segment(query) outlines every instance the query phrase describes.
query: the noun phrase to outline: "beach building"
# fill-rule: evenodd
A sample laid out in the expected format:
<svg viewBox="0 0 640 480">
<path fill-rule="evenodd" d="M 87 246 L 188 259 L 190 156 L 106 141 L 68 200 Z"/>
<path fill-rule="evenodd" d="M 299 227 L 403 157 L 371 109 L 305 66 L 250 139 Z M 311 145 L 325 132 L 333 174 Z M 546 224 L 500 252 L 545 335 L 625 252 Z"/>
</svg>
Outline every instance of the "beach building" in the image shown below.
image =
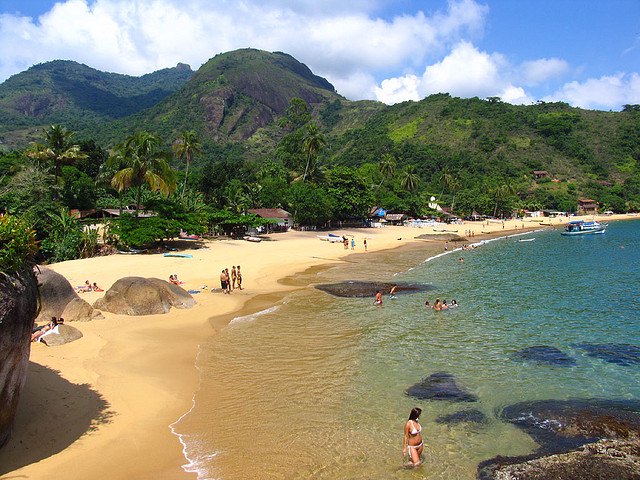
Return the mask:
<svg viewBox="0 0 640 480">
<path fill-rule="evenodd" d="M 578 202 L 578 212 L 584 214 L 597 214 L 598 206 L 596 201 L 592 199 L 579 199 Z"/>
<path fill-rule="evenodd" d="M 291 214 L 285 210 L 280 208 L 273 209 L 249 209 L 248 212 L 256 215 L 269 221 L 270 222 L 268 226 L 269 231 L 288 231 L 293 225 L 293 218 Z"/>
</svg>

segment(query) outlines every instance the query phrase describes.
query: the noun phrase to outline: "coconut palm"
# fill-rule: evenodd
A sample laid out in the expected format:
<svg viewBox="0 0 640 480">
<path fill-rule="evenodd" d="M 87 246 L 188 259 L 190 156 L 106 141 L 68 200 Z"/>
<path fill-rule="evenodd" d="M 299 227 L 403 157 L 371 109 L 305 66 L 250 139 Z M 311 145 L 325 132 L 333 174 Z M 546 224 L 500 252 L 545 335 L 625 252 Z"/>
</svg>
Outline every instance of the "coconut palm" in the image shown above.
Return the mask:
<svg viewBox="0 0 640 480">
<path fill-rule="evenodd" d="M 74 163 L 76 159 L 87 158 L 87 155 L 83 153 L 78 145 L 72 143 L 72 138 L 75 133 L 66 129 L 60 125 L 52 125 L 48 131 L 43 129 L 45 140 L 43 144 L 32 141 L 32 147 L 25 153 L 31 158 L 35 160 L 39 163 L 51 163 L 54 168 L 54 182 L 58 184 L 60 176 L 60 166 Z"/>
<path fill-rule="evenodd" d="M 396 171 L 396 165 L 395 158 L 390 154 L 383 154 L 381 162 L 378 165 L 378 171 L 382 174 L 382 178 L 379 184 L 376 189 L 376 191 L 379 189 L 384 181 L 391 178 L 395 175 Z"/>
<path fill-rule="evenodd" d="M 198 155 L 202 154 L 201 145 L 194 131 L 183 131 L 180 138 L 174 143 L 172 148 L 175 156 L 180 159 L 186 159 L 186 167 L 184 183 L 181 198 L 184 198 L 184 193 L 186 188 L 190 162 L 194 155 Z"/>
<path fill-rule="evenodd" d="M 420 179 L 418 174 L 414 173 L 412 169 L 407 168 L 402 172 L 402 176 L 400 185 L 402 189 L 410 192 L 414 191 L 417 187 L 419 183 Z"/>
<path fill-rule="evenodd" d="M 115 173 L 110 184 L 120 192 L 128 188 L 136 188 L 137 192 L 136 205 L 137 203 L 136 218 L 139 210 L 142 187 L 146 182 L 153 191 L 157 191 L 166 196 L 175 190 L 176 184 L 175 174 L 169 167 L 167 161 L 171 154 L 162 149 L 162 140 L 156 135 L 143 131 L 139 131 L 129 137 L 116 148 L 116 157 L 126 166 Z"/>
<path fill-rule="evenodd" d="M 310 165 L 317 157 L 320 151 L 326 143 L 326 138 L 319 130 L 315 123 L 312 123 L 307 126 L 307 131 L 303 140 L 303 148 L 307 155 L 307 160 L 302 180 L 304 182 L 308 173 Z"/>
<path fill-rule="evenodd" d="M 438 202 L 439 202 L 444 192 L 445 188 L 450 188 L 450 185 L 453 180 L 453 176 L 449 171 L 448 167 L 444 167 L 439 179 L 442 186 L 441 192 L 438 198 Z"/>
<path fill-rule="evenodd" d="M 460 182 L 457 178 L 453 177 L 450 182 L 449 184 L 449 188 L 453 195 L 452 199 L 451 208 L 452 213 L 454 211 L 453 210 L 455 202 L 455 194 L 456 190 L 460 187 Z"/>
</svg>

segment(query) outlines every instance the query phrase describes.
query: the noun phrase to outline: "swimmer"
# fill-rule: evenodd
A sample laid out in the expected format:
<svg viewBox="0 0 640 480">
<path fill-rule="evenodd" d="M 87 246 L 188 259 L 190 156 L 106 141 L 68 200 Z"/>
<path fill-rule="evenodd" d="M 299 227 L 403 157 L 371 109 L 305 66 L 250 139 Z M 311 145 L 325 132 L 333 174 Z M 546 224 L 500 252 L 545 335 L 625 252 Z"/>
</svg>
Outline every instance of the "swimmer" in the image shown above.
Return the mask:
<svg viewBox="0 0 640 480">
<path fill-rule="evenodd" d="M 417 422 L 421 414 L 421 409 L 415 406 L 411 411 L 404 428 L 403 447 L 403 457 L 409 454 L 409 462 L 406 466 L 415 467 L 420 466 L 421 462 L 420 457 L 423 451 L 423 441 L 421 435 L 421 425 Z"/>
<path fill-rule="evenodd" d="M 441 311 L 443 307 L 441 302 L 440 299 L 441 298 L 436 298 L 436 299 L 433 306 L 434 310 Z"/>
<path fill-rule="evenodd" d="M 390 295 L 391 298 L 395 298 L 395 294 L 397 289 L 397 285 L 394 285 L 391 290 L 389 295 Z"/>
<path fill-rule="evenodd" d="M 458 305 L 455 299 L 454 298 L 451 302 L 450 308 L 457 307 Z"/>
<path fill-rule="evenodd" d="M 383 301 L 382 300 L 382 295 L 379 290 L 378 292 L 377 290 L 375 298 L 374 305 L 382 305 Z"/>
<path fill-rule="evenodd" d="M 425 307 L 428 308 L 432 308 L 429 301 L 427 300 L 425 303 Z"/>
</svg>

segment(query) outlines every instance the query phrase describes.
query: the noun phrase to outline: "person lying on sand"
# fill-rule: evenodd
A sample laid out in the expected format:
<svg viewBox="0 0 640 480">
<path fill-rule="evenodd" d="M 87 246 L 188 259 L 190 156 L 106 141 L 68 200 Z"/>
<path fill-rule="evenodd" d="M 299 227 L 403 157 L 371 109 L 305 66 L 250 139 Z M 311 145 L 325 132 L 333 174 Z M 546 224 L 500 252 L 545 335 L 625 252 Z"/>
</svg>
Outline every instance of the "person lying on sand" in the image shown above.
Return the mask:
<svg viewBox="0 0 640 480">
<path fill-rule="evenodd" d="M 53 316 L 51 321 L 45 325 L 41 327 L 37 327 L 33 330 L 31 338 L 31 342 L 41 341 L 40 339 L 44 336 L 46 332 L 48 332 L 54 328 L 58 325 L 65 323 L 63 318 L 58 319 Z"/>
<path fill-rule="evenodd" d="M 92 290 L 95 292 L 100 292 L 104 291 L 104 290 L 98 287 L 96 282 L 94 282 L 92 286 Z"/>
<path fill-rule="evenodd" d="M 91 292 L 92 290 L 92 286 L 88 279 L 87 281 L 86 279 L 85 285 L 76 287 L 76 291 L 80 293 L 85 292 Z"/>
</svg>

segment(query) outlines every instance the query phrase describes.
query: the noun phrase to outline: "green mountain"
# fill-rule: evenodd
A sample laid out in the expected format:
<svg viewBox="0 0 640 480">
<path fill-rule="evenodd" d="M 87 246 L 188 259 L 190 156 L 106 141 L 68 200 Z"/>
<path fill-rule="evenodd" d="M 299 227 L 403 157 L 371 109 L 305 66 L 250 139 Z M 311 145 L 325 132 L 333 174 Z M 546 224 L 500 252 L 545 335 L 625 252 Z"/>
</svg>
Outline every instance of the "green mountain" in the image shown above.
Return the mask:
<svg viewBox="0 0 640 480">
<path fill-rule="evenodd" d="M 72 61 L 57 60 L 33 66 L 25 72 L 14 75 L 0 85 L 0 140 L 6 148 L 21 147 L 29 140 L 34 128 L 55 124 L 63 124 L 72 130 L 80 130 L 88 127 L 93 128 L 116 119 L 122 118 L 154 105 L 184 85 L 194 74 L 188 65 L 182 64 L 138 77 L 102 72 Z"/>
<path fill-rule="evenodd" d="M 548 171 L 548 181 L 559 180 L 569 192 L 573 183 L 623 184 L 634 195 L 640 194 L 640 109 L 632 104 L 620 112 L 581 110 L 560 102 L 521 106 L 504 103 L 497 99 L 462 99 L 443 94 L 432 95 L 418 102 L 405 102 L 390 106 L 374 101 L 349 101 L 339 95 L 328 81 L 313 74 L 307 67 L 286 53 L 244 49 L 217 55 L 194 73 L 185 65 L 139 77 L 103 73 L 73 62 L 52 62 L 34 67 L 0 84 L 0 139 L 6 148 L 25 148 L 30 140 L 41 137 L 40 128 L 57 122 L 78 133 L 76 138 L 93 140 L 108 149 L 139 128 L 158 134 L 170 145 L 183 130 L 194 130 L 202 142 L 204 154 L 193 161 L 195 169 L 211 160 L 250 160 L 279 159 L 279 146 L 288 133 L 279 126 L 292 98 L 300 98 L 308 104 L 313 119 L 327 139 L 327 147 L 322 152 L 322 163 L 327 166 L 376 166 L 386 154 L 396 159 L 398 172 L 405 168 L 419 176 L 425 189 L 439 193 L 443 170 L 456 175 L 462 190 L 468 190 L 481 179 L 491 179 L 492 184 L 512 180 L 521 187 L 528 184 L 534 171 Z"/>
</svg>

